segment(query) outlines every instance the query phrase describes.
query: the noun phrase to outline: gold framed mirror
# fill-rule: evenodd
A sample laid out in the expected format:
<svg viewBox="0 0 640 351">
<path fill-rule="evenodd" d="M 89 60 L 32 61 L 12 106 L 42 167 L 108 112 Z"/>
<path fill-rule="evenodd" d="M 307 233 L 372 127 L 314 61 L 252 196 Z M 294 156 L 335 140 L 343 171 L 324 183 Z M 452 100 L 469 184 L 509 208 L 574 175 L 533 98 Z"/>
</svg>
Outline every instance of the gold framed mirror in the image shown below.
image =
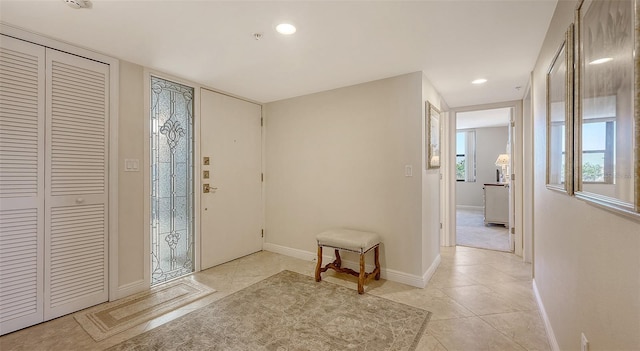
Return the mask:
<svg viewBox="0 0 640 351">
<path fill-rule="evenodd" d="M 587 0 L 579 2 L 576 11 L 576 86 L 575 99 L 576 103 L 575 144 L 575 172 L 576 196 L 592 203 L 623 212 L 636 214 L 640 212 L 640 113 L 639 109 L 640 63 L 638 58 L 640 38 L 638 19 L 638 0 L 600 1 Z"/>
<path fill-rule="evenodd" d="M 547 73 L 547 131 L 546 135 L 547 149 L 546 183 L 548 189 L 560 191 L 571 195 L 573 190 L 573 100 L 573 23 L 566 31 L 564 40 L 560 46 L 551 64 Z"/>
<path fill-rule="evenodd" d="M 427 101 L 425 106 L 426 114 L 426 141 L 427 169 L 436 169 L 440 167 L 440 112 L 434 105 Z"/>
</svg>

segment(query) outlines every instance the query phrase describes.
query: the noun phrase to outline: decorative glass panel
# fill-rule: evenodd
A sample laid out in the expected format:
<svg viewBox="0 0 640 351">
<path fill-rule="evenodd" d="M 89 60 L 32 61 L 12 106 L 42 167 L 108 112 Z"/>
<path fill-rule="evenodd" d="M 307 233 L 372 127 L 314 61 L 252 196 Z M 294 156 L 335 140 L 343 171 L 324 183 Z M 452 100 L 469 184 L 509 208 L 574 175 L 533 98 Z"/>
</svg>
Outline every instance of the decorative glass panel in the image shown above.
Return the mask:
<svg viewBox="0 0 640 351">
<path fill-rule="evenodd" d="M 155 77 L 151 77 L 151 171 L 151 224 L 152 246 L 151 250 L 152 274 L 152 285 L 190 273 L 194 271 L 193 188 L 193 101 L 194 89 L 186 86 Z"/>
</svg>

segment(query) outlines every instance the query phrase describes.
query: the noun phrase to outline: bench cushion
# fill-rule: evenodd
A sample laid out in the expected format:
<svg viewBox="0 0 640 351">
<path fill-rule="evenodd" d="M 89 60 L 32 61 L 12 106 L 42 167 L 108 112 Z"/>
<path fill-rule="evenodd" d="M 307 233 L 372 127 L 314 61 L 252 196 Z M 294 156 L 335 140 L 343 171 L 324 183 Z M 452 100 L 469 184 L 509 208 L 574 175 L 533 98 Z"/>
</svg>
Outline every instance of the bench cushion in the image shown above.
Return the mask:
<svg viewBox="0 0 640 351">
<path fill-rule="evenodd" d="M 346 229 L 333 229 L 318 234 L 316 237 L 319 246 L 326 246 L 360 252 L 364 252 L 379 244 L 380 243 L 380 239 L 379 235 L 375 233 Z"/>
</svg>

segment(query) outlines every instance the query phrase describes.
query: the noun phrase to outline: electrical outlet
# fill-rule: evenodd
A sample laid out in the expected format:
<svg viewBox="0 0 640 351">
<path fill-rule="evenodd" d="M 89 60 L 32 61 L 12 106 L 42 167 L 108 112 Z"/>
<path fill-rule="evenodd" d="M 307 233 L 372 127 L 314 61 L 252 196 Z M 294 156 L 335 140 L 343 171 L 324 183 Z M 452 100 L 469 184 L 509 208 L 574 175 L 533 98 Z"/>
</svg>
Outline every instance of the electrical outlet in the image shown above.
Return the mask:
<svg viewBox="0 0 640 351">
<path fill-rule="evenodd" d="M 581 333 L 581 351 L 589 351 L 589 343 L 584 333 Z"/>
</svg>

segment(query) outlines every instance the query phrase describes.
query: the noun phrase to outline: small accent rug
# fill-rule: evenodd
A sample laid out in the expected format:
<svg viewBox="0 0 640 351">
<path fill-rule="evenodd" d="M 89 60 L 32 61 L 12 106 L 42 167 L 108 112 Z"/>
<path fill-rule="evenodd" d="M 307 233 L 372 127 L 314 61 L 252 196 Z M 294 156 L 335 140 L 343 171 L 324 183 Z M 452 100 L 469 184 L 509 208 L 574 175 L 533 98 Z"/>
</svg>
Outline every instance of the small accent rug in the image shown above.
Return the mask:
<svg viewBox="0 0 640 351">
<path fill-rule="evenodd" d="M 456 235 L 457 245 L 486 249 L 509 252 L 510 250 L 508 229 L 501 225 L 496 225 L 492 224 L 484 225 L 484 209 L 479 209 L 457 208 L 457 218 Z"/>
<path fill-rule="evenodd" d="M 358 295 L 356 291 L 327 282 L 318 283 L 311 277 L 288 271 L 284 271 L 190 313 L 114 346 L 108 350 L 310 350 L 318 351 L 351 350 L 415 350 L 424 332 L 431 315 L 430 312 L 368 294 Z"/>
<path fill-rule="evenodd" d="M 74 315 L 75 319 L 94 340 L 100 341 L 118 333 L 174 310 L 215 292 L 212 288 L 189 279 L 183 279 L 154 287 L 149 290 L 118 300 L 98 305 L 79 312 Z"/>
</svg>

